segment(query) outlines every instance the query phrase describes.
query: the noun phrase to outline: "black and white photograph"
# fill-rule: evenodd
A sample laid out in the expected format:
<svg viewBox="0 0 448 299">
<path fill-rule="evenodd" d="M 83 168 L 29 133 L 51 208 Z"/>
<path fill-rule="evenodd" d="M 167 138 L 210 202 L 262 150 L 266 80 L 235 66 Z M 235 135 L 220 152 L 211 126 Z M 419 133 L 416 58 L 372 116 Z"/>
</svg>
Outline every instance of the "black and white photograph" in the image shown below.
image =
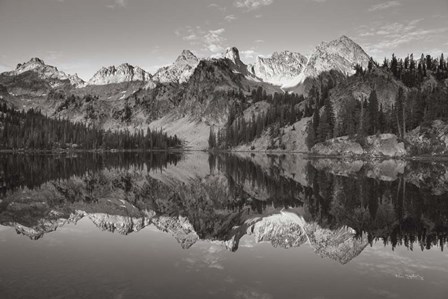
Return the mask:
<svg viewBox="0 0 448 299">
<path fill-rule="evenodd" d="M 0 299 L 205 299 L 448 299 L 448 0 L 446 0 L 0 0 Z"/>
</svg>

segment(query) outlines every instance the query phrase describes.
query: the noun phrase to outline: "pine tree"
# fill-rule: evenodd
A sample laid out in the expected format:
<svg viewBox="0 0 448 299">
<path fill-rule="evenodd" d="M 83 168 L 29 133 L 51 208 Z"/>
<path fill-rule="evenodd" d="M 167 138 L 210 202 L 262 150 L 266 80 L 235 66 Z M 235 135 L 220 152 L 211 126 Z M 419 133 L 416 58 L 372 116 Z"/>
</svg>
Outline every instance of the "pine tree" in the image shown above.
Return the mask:
<svg viewBox="0 0 448 299">
<path fill-rule="evenodd" d="M 210 130 L 208 142 L 209 143 L 209 147 L 210 149 L 214 149 L 216 146 L 217 145 L 216 138 L 214 131 L 213 126 L 210 126 Z"/>
<path fill-rule="evenodd" d="M 379 120 L 378 105 L 378 101 L 376 91 L 374 88 L 370 94 L 368 102 L 368 109 L 370 125 L 370 130 L 367 132 L 371 135 L 375 134 L 378 131 L 379 127 Z"/>
<path fill-rule="evenodd" d="M 333 134 L 334 136 L 335 121 L 336 123 L 335 116 L 333 106 L 331 101 L 328 97 L 325 101 L 324 105 L 324 109 L 326 116 L 326 121 L 328 124 L 328 130 L 326 133 L 326 139 L 330 139 L 334 137 Z"/>
<path fill-rule="evenodd" d="M 368 71 L 371 72 L 373 68 L 374 62 L 372 57 L 370 57 L 368 64 Z"/>
<path fill-rule="evenodd" d="M 402 138 L 404 137 L 405 131 L 405 121 L 404 114 L 405 116 L 404 109 L 404 91 L 402 87 L 400 87 L 398 93 L 396 101 L 395 110 L 396 123 L 398 132 L 398 135 Z"/>
<path fill-rule="evenodd" d="M 390 67 L 393 74 L 397 79 L 398 77 L 398 62 L 394 54 L 392 54 L 391 66 Z"/>
</svg>

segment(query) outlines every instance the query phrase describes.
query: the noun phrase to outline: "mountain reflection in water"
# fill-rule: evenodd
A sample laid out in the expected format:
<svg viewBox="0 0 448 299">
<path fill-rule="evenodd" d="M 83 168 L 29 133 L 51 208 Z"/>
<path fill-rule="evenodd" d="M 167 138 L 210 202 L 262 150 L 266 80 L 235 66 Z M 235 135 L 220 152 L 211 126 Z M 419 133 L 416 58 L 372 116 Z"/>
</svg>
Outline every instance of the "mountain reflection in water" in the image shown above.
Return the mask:
<svg viewBox="0 0 448 299">
<path fill-rule="evenodd" d="M 68 223 L 75 223 L 85 216 L 102 230 L 127 234 L 138 231 L 151 224 L 163 231 L 168 232 L 186 249 L 200 240 L 214 241 L 231 251 L 237 251 L 240 238 L 251 234 L 257 242 L 268 241 L 275 247 L 289 248 L 309 244 L 317 254 L 345 264 L 361 253 L 365 247 L 375 242 L 411 248 L 430 249 L 433 245 L 442 248 L 447 240 L 448 190 L 448 166 L 443 164 L 390 160 L 367 163 L 360 161 L 345 162 L 331 159 L 306 160 L 299 156 L 275 155 L 211 155 L 197 152 L 183 155 L 175 153 L 79 154 L 73 156 L 52 156 L 2 155 L 0 167 L 0 224 L 13 227 L 19 233 L 34 239 L 38 239 Z"/>
<path fill-rule="evenodd" d="M 204 152 L 170 153 L 161 152 L 135 153 L 78 153 L 74 155 L 0 155 L 0 298 L 325 298 L 444 298 L 447 291 L 448 259 L 443 249 L 447 239 L 448 191 L 448 167 L 442 163 L 434 163 L 394 160 L 367 162 L 330 159 L 306 159 L 301 155 L 223 154 L 210 155 Z"/>
</svg>

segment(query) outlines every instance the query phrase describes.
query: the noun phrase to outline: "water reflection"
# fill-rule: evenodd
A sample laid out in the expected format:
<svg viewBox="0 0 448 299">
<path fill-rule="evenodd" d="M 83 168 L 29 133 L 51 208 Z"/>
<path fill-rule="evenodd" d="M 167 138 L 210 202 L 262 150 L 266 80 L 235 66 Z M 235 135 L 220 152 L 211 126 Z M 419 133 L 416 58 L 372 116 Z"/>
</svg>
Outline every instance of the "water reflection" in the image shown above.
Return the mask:
<svg viewBox="0 0 448 299">
<path fill-rule="evenodd" d="M 2 155 L 0 167 L 0 224 L 12 227 L 19 233 L 34 239 L 38 239 L 64 225 L 74 223 L 86 217 L 102 230 L 127 234 L 138 231 L 151 224 L 163 231 L 168 232 L 186 249 L 201 239 L 212 241 L 232 251 L 237 251 L 242 236 L 251 235 L 257 242 L 268 241 L 275 247 L 289 248 L 309 244 L 317 254 L 345 264 L 360 254 L 366 246 L 381 242 L 392 247 L 403 246 L 411 249 L 417 246 L 423 250 L 436 246 L 442 249 L 447 240 L 448 206 L 447 198 L 448 165 L 419 162 L 389 161 L 372 162 L 328 160 L 307 160 L 300 156 L 254 155 L 240 155 L 192 153 L 186 155 L 162 153 L 92 154 L 85 153 L 74 156 L 52 156 Z"/>
</svg>

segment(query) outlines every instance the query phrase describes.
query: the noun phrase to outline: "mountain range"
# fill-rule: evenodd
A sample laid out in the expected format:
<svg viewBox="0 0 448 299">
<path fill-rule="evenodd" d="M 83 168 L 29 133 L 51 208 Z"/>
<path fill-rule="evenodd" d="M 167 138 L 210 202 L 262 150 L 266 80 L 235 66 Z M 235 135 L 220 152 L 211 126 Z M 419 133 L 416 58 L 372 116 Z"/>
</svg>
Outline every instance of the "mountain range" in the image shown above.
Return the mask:
<svg viewBox="0 0 448 299">
<path fill-rule="evenodd" d="M 293 87 L 309 77 L 317 77 L 320 73 L 335 69 L 347 75 L 353 74 L 356 63 L 366 68 L 369 58 L 362 48 L 346 36 L 343 36 L 330 42 L 324 42 L 316 47 L 309 57 L 295 52 L 285 51 L 273 53 L 271 57 L 257 57 L 255 65 L 246 65 L 241 61 L 238 49 L 234 47 L 229 48 L 223 53 L 222 58 L 231 60 L 235 66 L 236 70 L 253 79 L 279 86 Z M 126 63 L 116 66 L 103 67 L 99 70 L 86 82 L 76 75 L 68 75 L 53 66 L 47 65 L 40 58 L 33 58 L 27 62 L 18 64 L 15 71 L 2 73 L 3 75 L 14 76 L 29 71 L 35 71 L 41 79 L 56 79 L 63 81 L 68 79 L 71 85 L 79 88 L 89 85 L 102 85 L 134 81 L 147 81 L 151 80 L 162 83 L 170 82 L 183 83 L 187 81 L 201 60 L 188 50 L 183 50 L 173 64 L 159 69 L 156 73 L 152 75 L 137 66 L 133 66 Z M 213 58 L 204 58 L 208 61 Z"/>
<path fill-rule="evenodd" d="M 400 87 L 407 92 L 412 90 L 375 64 L 367 76 L 354 76 L 356 67 L 365 69 L 369 67 L 370 57 L 361 47 L 348 37 L 343 36 L 332 41 L 321 43 L 307 56 L 291 51 L 274 52 L 271 57 L 258 57 L 253 65 L 242 62 L 237 47 L 230 47 L 218 58 L 199 58 L 188 50 L 183 50 L 173 64 L 161 68 L 152 75 L 139 67 L 124 63 L 118 66 L 103 67 L 86 83 L 76 75 L 68 75 L 54 67 L 47 65 L 39 58 L 33 58 L 28 62 L 17 65 L 16 70 L 0 74 L 0 101 L 19 109 L 35 108 L 52 117 L 68 118 L 74 122 L 81 122 L 108 130 L 127 130 L 134 132 L 148 128 L 162 129 L 169 134 L 181 137 L 186 148 L 207 149 L 210 130 L 218 131 L 226 126 L 229 120 L 233 121 L 235 110 L 249 120 L 266 114 L 274 105 L 264 100 L 255 104 L 254 92 L 261 89 L 266 95 L 293 93 L 307 97 L 314 85 L 331 99 L 337 121 L 348 98 L 363 102 L 375 88 L 379 103 L 384 110 L 393 108 Z M 283 136 L 273 136 L 268 132 L 248 146 L 262 150 L 275 143 L 280 147 L 283 142 L 288 150 L 307 150 L 305 145 L 309 130 L 310 119 L 305 117 L 300 121 L 282 129 Z M 312 102 L 303 101 L 297 108 L 306 116 L 306 107 L 312 106 Z"/>
</svg>

